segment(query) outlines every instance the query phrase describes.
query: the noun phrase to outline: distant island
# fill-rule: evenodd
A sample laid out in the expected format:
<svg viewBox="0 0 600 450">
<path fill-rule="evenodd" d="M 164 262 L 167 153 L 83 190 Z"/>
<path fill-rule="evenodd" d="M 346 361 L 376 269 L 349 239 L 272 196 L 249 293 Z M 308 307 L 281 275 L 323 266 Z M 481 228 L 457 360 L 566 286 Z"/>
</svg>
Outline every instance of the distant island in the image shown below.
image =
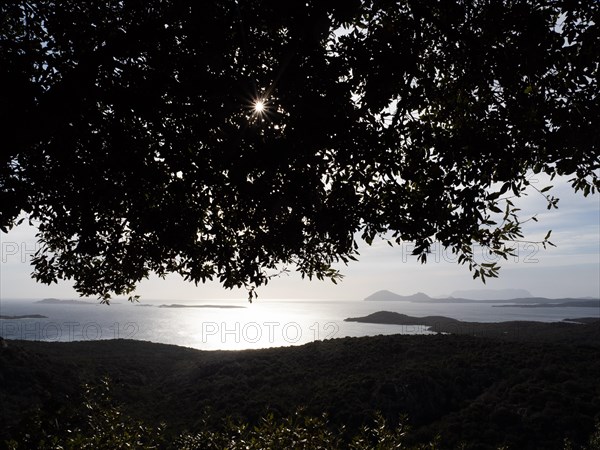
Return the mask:
<svg viewBox="0 0 600 450">
<path fill-rule="evenodd" d="M 363 317 L 347 318 L 343 321 L 350 322 L 398 325 L 407 326 L 428 326 L 428 331 L 445 334 L 464 335 L 492 338 L 499 338 L 512 341 L 570 341 L 596 345 L 600 340 L 600 318 L 592 317 L 573 319 L 566 319 L 560 322 L 512 321 L 486 323 L 462 321 L 444 316 L 437 316 L 415 317 L 388 311 L 379 311 Z"/>
<path fill-rule="evenodd" d="M 434 316 L 416 317 L 394 312 L 384 311 L 379 311 L 363 317 L 351 318 L 343 319 L 347 322 L 358 322 L 384 324 L 407 325 L 423 325 L 433 327 L 439 325 L 455 324 L 462 323 L 459 320 L 443 316 Z"/>
<path fill-rule="evenodd" d="M 168 305 L 164 304 L 159 306 L 159 308 L 209 308 L 232 309 L 242 309 L 247 308 L 243 306 L 231 305 L 214 305 L 208 304 L 194 305 L 174 304 Z"/>
<path fill-rule="evenodd" d="M 502 297 L 497 299 L 483 299 L 479 300 L 467 298 L 450 297 L 436 298 L 431 297 L 424 293 L 420 292 L 406 296 L 397 294 L 387 290 L 380 290 L 365 298 L 364 301 L 395 301 L 417 303 L 503 303 L 501 304 L 512 303 L 509 305 L 502 305 L 508 307 L 512 306 L 533 307 L 542 307 L 546 306 L 553 307 L 563 306 L 576 307 L 588 307 L 597 306 L 600 299 L 565 298 L 553 299 L 542 297 L 534 297 L 526 291 L 522 290 L 497 290 L 498 295 Z M 524 291 L 529 296 L 525 297 L 506 298 L 506 292 L 524 293 L 520 291 Z M 466 291 L 455 291 L 458 292 L 468 292 Z"/>
<path fill-rule="evenodd" d="M 369 296 L 364 299 L 366 301 L 397 301 L 420 302 L 427 302 L 436 300 L 421 292 L 411 295 L 405 296 L 397 294 L 387 290 L 380 290 Z"/>
<path fill-rule="evenodd" d="M 584 300 L 570 299 L 570 301 L 566 301 L 557 303 L 542 303 L 520 304 L 510 304 L 492 305 L 492 307 L 506 308 L 507 307 L 530 308 L 543 308 L 566 307 L 590 307 L 597 308 L 600 312 L 600 300 Z"/>
<path fill-rule="evenodd" d="M 91 305 L 95 305 L 98 303 L 88 301 L 76 300 L 63 300 L 55 298 L 47 298 L 40 300 L 33 303 L 42 304 L 78 304 Z"/>
<path fill-rule="evenodd" d="M 31 314 L 29 315 L 18 315 L 14 316 L 6 315 L 0 315 L 0 319 L 10 320 L 25 319 L 45 319 L 49 317 L 43 315 L 37 314 Z"/>
</svg>

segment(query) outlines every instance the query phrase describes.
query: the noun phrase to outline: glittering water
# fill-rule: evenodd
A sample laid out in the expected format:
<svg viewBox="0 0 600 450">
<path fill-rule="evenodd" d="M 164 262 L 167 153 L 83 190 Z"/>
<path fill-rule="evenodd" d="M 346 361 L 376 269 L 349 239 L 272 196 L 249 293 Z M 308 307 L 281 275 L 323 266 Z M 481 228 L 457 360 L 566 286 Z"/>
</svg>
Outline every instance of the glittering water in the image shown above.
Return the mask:
<svg viewBox="0 0 600 450">
<path fill-rule="evenodd" d="M 312 341 L 349 336 L 369 336 L 383 334 L 428 334 L 427 327 L 372 324 L 344 322 L 343 318 L 363 316 L 380 310 L 393 311 L 413 316 L 442 315 L 466 321 L 493 322 L 512 320 L 529 320 L 549 322 L 578 317 L 600 317 L 600 311 L 595 308 L 499 308 L 483 303 L 461 304 L 433 304 L 397 302 L 334 301 L 330 300 L 275 300 L 263 299 L 250 304 L 244 300 L 201 300 L 192 304 L 209 306 L 201 308 L 160 308 L 160 304 L 185 303 L 177 300 L 150 301 L 140 304 L 132 304 L 122 301 L 109 306 L 97 304 L 92 301 L 88 304 L 39 304 L 32 300 L 1 300 L 0 314 L 9 316 L 39 314 L 48 317 L 43 319 L 0 319 L 0 335 L 7 339 L 19 339 L 53 341 L 91 340 L 120 338 L 137 339 L 184 346 L 205 350 L 228 349 L 252 349 L 305 344 Z"/>
</svg>

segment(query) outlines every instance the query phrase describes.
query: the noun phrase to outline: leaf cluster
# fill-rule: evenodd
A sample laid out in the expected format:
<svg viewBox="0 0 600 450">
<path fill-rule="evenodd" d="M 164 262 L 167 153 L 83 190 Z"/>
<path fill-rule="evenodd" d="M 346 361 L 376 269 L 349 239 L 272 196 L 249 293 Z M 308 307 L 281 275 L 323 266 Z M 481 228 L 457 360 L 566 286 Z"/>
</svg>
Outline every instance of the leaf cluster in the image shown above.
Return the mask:
<svg viewBox="0 0 600 450">
<path fill-rule="evenodd" d="M 504 194 L 524 195 L 529 174 L 570 175 L 573 188 L 587 196 L 598 188 L 599 87 L 597 46 L 600 24 L 599 2 L 505 0 L 490 2 L 292 0 L 128 1 L 40 1 L 5 2 L 0 7 L 0 84 L 9 87 L 0 94 L 3 147 L 0 162 L 0 228 L 5 232 L 24 218 L 37 226 L 40 248 L 32 260 L 35 279 L 46 284 L 72 278 L 79 293 L 102 298 L 132 293 L 137 283 L 153 273 L 163 277 L 173 272 L 194 283 L 217 279 L 227 288 L 248 287 L 251 299 L 256 288 L 289 265 L 308 277 L 340 279 L 332 264 L 356 258 L 358 236 L 368 243 L 381 236 L 392 242 L 415 241 L 415 253 L 423 263 L 434 239 L 453 251 L 483 280 L 498 273 L 496 267 L 477 264 L 468 249 L 474 242 L 503 257 L 523 231 L 515 209 Z M 266 107 L 261 114 L 252 108 L 259 99 Z M 491 218 L 507 208 L 501 225 Z M 557 203 L 543 192 L 551 208 Z"/>
<path fill-rule="evenodd" d="M 227 420 L 216 430 L 205 423 L 199 431 L 182 433 L 173 439 L 163 426 L 148 426 L 124 413 L 110 398 L 110 381 L 104 378 L 97 385 L 85 385 L 82 407 L 78 408 L 72 405 L 70 409 L 64 410 L 60 416 L 48 417 L 38 412 L 31 417 L 28 432 L 19 439 L 5 442 L 8 449 L 15 450 L 25 448 L 50 449 L 176 449 L 180 450 L 213 449 L 247 450 L 278 449 L 311 449 L 390 450 L 395 449 L 418 450 L 434 450 L 444 448 L 470 448 L 470 442 L 463 442 L 459 447 L 449 447 L 439 435 L 430 443 L 423 445 L 412 445 L 406 441 L 406 417 L 395 428 L 390 426 L 382 415 L 377 412 L 370 424 L 365 426 L 348 441 L 343 431 L 334 431 L 326 415 L 314 417 L 301 410 L 289 417 L 277 418 L 272 414 L 266 414 L 255 427 L 240 421 Z M 564 450 L 597 450 L 600 433 L 599 421 L 587 444 L 575 447 L 571 440 L 564 439 Z M 81 427 L 70 422 L 80 420 L 81 416 L 85 417 L 85 424 Z"/>
</svg>

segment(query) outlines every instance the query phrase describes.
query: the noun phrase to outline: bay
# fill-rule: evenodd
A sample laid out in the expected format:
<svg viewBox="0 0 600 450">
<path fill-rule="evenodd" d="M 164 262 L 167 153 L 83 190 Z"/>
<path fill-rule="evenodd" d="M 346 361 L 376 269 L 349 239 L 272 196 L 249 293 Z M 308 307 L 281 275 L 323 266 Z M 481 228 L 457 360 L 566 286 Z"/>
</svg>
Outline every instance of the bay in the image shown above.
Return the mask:
<svg viewBox="0 0 600 450">
<path fill-rule="evenodd" d="M 396 334 L 429 334 L 427 327 L 344 322 L 345 318 L 362 316 L 378 311 L 392 311 L 413 316 L 442 315 L 464 321 L 479 322 L 496 322 L 520 320 L 551 322 L 580 317 L 600 317 L 600 311 L 594 308 L 559 307 L 551 308 L 497 308 L 485 303 L 447 304 L 350 300 L 346 301 L 305 299 L 260 299 L 251 304 L 244 300 L 205 299 L 192 302 L 173 300 L 147 300 L 138 304 L 131 304 L 123 300 L 105 306 L 91 301 L 87 304 L 35 304 L 36 299 L 2 299 L 0 303 L 0 314 L 7 316 L 42 314 L 47 319 L 0 319 L 0 335 L 6 339 L 19 339 L 64 342 L 68 341 L 125 338 L 190 347 L 202 350 L 236 350 L 299 345 L 318 340 L 355 336 L 366 336 Z M 164 308 L 163 304 L 197 305 L 202 307 Z"/>
</svg>

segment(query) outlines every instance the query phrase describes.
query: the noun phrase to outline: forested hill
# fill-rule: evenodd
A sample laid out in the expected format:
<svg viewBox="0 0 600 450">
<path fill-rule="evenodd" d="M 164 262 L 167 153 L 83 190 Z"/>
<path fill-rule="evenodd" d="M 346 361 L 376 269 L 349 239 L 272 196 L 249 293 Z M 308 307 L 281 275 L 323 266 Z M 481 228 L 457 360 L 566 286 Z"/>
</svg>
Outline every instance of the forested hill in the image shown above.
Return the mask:
<svg viewBox="0 0 600 450">
<path fill-rule="evenodd" d="M 280 415 L 291 415 L 302 405 L 310 415 L 328 413 L 333 427 L 344 424 L 350 432 L 372 418 L 376 410 L 394 422 L 400 414 L 407 414 L 413 429 L 409 438 L 415 442 L 427 442 L 439 433 L 450 448 L 467 441 L 474 448 L 494 448 L 506 444 L 515 449 L 561 448 L 565 437 L 581 443 L 589 436 L 600 413 L 600 345 L 559 342 L 511 342 L 495 339 L 453 335 L 407 336 L 394 335 L 319 341 L 297 347 L 228 352 L 207 352 L 167 345 L 124 340 L 60 343 L 8 341 L 8 347 L 0 350 L 0 398 L 4 437 L 18 429 L 17 419 L 27 417 L 31 409 L 40 404 L 51 416 L 77 398 L 79 386 L 85 381 L 97 381 L 103 374 L 112 378 L 115 399 L 126 404 L 127 413 L 151 423 L 166 422 L 168 433 L 195 429 L 229 415 L 254 422 L 268 410 Z M 597 322 L 583 326 L 598 327 Z"/>
</svg>

